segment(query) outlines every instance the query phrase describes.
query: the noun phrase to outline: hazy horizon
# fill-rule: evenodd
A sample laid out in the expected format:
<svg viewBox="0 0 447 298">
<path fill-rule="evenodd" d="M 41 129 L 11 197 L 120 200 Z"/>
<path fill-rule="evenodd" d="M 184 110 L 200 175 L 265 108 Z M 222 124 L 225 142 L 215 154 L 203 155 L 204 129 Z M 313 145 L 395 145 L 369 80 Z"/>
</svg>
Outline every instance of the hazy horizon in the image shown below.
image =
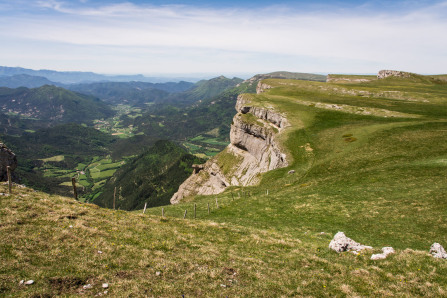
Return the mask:
<svg viewBox="0 0 447 298">
<path fill-rule="evenodd" d="M 194 73 L 224 75 L 265 73 L 279 70 L 308 73 L 335 73 L 352 74 L 375 73 L 382 69 L 393 69 L 428 74 L 445 73 L 447 68 L 447 41 L 442 37 L 447 28 L 447 0 L 427 1 L 398 0 L 394 1 L 370 0 L 356 1 L 348 0 L 336 1 L 320 0 L 309 2 L 280 0 L 273 4 L 269 1 L 213 1 L 173 0 L 169 1 L 83 0 L 72 1 L 56 0 L 0 0 L 0 43 L 0 65 L 38 69 L 48 69 L 60 71 L 90 71 L 102 74 L 135 74 L 168 76 Z"/>
</svg>

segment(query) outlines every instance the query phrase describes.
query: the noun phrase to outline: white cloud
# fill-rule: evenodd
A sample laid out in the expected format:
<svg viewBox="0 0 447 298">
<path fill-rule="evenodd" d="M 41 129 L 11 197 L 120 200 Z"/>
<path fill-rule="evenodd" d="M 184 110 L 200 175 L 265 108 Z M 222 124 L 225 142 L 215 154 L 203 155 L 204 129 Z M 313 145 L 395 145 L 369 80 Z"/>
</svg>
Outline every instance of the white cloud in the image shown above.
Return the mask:
<svg viewBox="0 0 447 298">
<path fill-rule="evenodd" d="M 37 6 L 44 8 L 55 9 L 53 10 L 60 11 L 64 11 L 61 9 L 63 5 L 63 2 L 54 0 L 43 0 L 41 1 L 37 1 Z"/>
<path fill-rule="evenodd" d="M 37 6 L 50 12 L 43 14 L 33 13 L 25 18 L 19 15 L 2 16 L 0 24 L 5 30 L 0 31 L 0 41 L 7 38 L 47 44 L 49 48 L 56 44 L 79 49 L 90 49 L 98 55 L 98 63 L 106 60 L 97 49 L 101 48 L 110 60 L 134 62 L 135 72 L 141 72 L 138 67 L 149 61 L 161 70 L 164 65 L 177 65 L 179 73 L 194 67 L 203 71 L 219 68 L 226 69 L 233 67 L 240 71 L 242 67 L 260 68 L 260 64 L 268 65 L 273 70 L 306 65 L 306 71 L 320 71 L 357 72 L 364 68 L 363 72 L 377 71 L 371 67 L 393 66 L 419 72 L 444 72 L 447 67 L 447 40 L 441 37 L 447 30 L 446 10 L 447 2 L 441 2 L 425 8 L 403 13 L 376 13 L 372 10 L 365 14 L 366 8 L 346 10 L 339 12 L 301 12 L 297 10 L 286 10 L 282 7 L 261 8 L 256 10 L 228 9 L 201 9 L 189 6 L 154 6 L 125 3 L 95 7 L 88 4 L 77 6 L 61 1 L 47 0 L 36 2 Z M 77 51 L 70 51 L 72 59 L 76 59 Z M 314 60 L 314 70 L 309 62 Z M 116 67 L 125 67 L 123 62 Z M 123 58 L 121 54 L 131 56 Z M 138 59 L 146 60 L 140 63 Z"/>
</svg>

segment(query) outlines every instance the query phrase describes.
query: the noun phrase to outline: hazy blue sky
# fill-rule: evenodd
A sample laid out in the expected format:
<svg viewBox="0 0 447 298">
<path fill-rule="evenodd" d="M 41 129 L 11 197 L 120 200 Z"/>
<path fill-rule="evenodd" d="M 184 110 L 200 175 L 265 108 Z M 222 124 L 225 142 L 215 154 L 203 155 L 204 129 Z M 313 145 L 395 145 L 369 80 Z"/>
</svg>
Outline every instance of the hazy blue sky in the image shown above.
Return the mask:
<svg viewBox="0 0 447 298">
<path fill-rule="evenodd" d="M 250 1 L 205 1 L 183 0 L 176 1 L 64 0 L 0 0 L 0 65 L 38 69 L 75 70 L 115 74 L 174 74 L 189 73 L 236 74 L 245 73 L 250 74 L 283 70 L 301 72 L 340 73 L 374 73 L 381 69 L 396 69 L 422 73 L 447 73 L 447 0 L 443 1 L 322 1 L 268 1 L 264 0 Z"/>
</svg>

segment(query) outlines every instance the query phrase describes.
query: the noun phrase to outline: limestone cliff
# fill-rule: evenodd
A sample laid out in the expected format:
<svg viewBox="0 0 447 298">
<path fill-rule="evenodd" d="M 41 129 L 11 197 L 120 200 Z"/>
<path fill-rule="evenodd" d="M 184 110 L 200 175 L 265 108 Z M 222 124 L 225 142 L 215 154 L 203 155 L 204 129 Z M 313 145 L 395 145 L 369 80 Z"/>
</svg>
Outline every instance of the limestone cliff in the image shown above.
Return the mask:
<svg viewBox="0 0 447 298">
<path fill-rule="evenodd" d="M 221 193 L 229 186 L 244 186 L 255 185 L 260 182 L 261 174 L 271 170 L 287 166 L 288 164 L 286 157 L 276 140 L 277 136 L 288 124 L 286 117 L 270 108 L 256 106 L 251 103 L 249 95 L 239 95 L 236 105 L 237 114 L 233 117 L 230 134 L 230 145 L 223 151 L 208 161 L 202 166 L 196 167 L 194 173 L 180 186 L 178 191 L 171 199 L 172 204 L 178 203 L 185 197 L 196 195 L 208 195 Z M 256 93 L 260 93 L 271 87 L 260 82 Z"/>
</svg>

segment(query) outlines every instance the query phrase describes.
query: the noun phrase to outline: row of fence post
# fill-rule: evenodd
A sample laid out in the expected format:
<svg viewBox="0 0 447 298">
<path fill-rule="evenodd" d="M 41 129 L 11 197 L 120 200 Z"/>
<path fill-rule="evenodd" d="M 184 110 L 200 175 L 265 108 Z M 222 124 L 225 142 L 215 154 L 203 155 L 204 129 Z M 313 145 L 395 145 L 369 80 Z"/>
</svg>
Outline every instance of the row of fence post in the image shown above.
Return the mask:
<svg viewBox="0 0 447 298">
<path fill-rule="evenodd" d="M 195 219 L 197 216 L 197 205 L 198 204 L 194 203 L 193 208 L 193 215 Z M 210 203 L 207 203 L 208 216 L 211 212 Z M 219 209 L 219 205 L 217 197 L 215 200 L 216 205 L 216 209 Z M 247 196 L 247 193 L 248 193 L 248 196 L 251 197 L 251 192 L 243 192 L 243 195 Z M 183 219 L 185 219 L 187 215 L 187 209 L 185 209 L 183 217 Z M 147 202 L 146 202 L 144 207 L 143 214 L 144 214 L 146 210 L 146 206 Z M 162 207 L 162 217 L 164 217 L 164 207 Z M 232 201 L 234 201 L 234 195 L 232 191 L 231 193 L 232 197 Z M 266 192 L 266 195 L 268 195 L 268 189 Z M 239 192 L 239 196 L 240 198 L 240 194 Z"/>
<path fill-rule="evenodd" d="M 75 199 L 78 200 L 76 184 L 76 178 L 72 177 L 72 181 L 74 196 Z M 114 188 L 113 201 L 113 209 L 115 210 L 116 204 L 115 206 L 116 200 L 116 187 Z M 194 218 L 196 218 L 197 212 L 197 207 L 195 202 L 194 204 Z M 246 199 L 248 193 L 249 198 L 250 196 L 251 198 L 251 192 L 242 192 Z M 217 198 L 215 199 L 216 205 L 216 209 L 219 209 L 218 199 Z M 9 166 L 8 167 L 8 180 L 11 181 Z M 210 205 L 208 202 L 207 206 L 208 211 L 208 215 L 210 215 Z M 146 212 L 147 202 L 146 202 L 144 206 L 143 214 Z M 187 210 L 185 210 L 183 218 L 185 219 L 187 214 Z M 231 191 L 232 201 L 234 201 L 234 195 Z M 162 208 L 162 217 L 164 217 L 164 208 Z M 10 193 L 11 193 L 11 182 L 9 182 Z M 269 193 L 269 190 L 266 190 L 266 194 L 268 197 Z M 238 192 L 238 196 L 241 197 L 240 192 Z"/>
</svg>

